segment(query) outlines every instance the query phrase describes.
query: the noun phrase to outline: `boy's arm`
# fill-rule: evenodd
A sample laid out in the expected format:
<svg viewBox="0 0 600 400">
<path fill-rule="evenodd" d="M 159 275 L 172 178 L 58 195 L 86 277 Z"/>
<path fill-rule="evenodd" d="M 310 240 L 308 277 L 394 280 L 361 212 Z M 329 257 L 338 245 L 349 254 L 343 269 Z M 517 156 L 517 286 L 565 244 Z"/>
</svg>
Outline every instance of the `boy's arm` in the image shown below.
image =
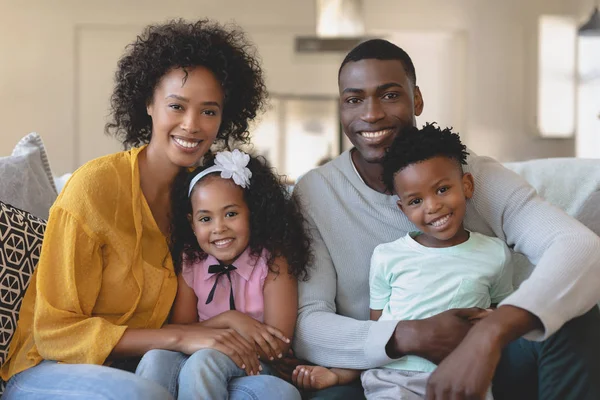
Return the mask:
<svg viewBox="0 0 600 400">
<path fill-rule="evenodd" d="M 373 321 L 378 321 L 380 318 L 382 314 L 382 309 L 374 310 L 375 309 L 370 309 L 370 319 Z"/>
</svg>

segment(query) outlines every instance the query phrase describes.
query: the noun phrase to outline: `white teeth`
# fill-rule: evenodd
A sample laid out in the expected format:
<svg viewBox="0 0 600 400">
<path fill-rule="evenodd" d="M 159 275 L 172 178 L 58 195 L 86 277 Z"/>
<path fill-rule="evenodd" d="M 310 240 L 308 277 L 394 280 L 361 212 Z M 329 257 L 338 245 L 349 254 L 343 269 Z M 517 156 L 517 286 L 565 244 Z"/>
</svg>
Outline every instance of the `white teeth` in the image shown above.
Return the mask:
<svg viewBox="0 0 600 400">
<path fill-rule="evenodd" d="M 197 147 L 200 143 L 201 142 L 191 141 L 185 140 L 180 138 L 174 137 L 173 139 L 181 146 L 187 148 L 192 148 Z"/>
<path fill-rule="evenodd" d="M 450 218 L 450 214 L 447 215 L 430 223 L 431 226 L 438 227 L 443 226 L 449 219 Z"/>
<path fill-rule="evenodd" d="M 213 244 L 215 244 L 217 246 L 223 246 L 229 244 L 229 243 L 234 240 L 230 238 L 226 239 L 225 239 L 214 241 Z"/>
<path fill-rule="evenodd" d="M 390 131 L 388 130 L 380 130 L 382 131 L 368 132 L 364 131 L 360 133 L 363 137 L 368 138 L 377 138 L 385 135 Z"/>
</svg>

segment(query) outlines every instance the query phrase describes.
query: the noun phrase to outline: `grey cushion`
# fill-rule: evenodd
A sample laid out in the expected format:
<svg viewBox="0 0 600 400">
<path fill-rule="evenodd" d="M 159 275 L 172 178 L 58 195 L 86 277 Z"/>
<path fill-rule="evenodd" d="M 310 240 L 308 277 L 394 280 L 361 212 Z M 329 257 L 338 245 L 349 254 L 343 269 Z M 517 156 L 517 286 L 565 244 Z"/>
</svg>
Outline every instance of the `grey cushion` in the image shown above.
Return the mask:
<svg viewBox="0 0 600 400">
<path fill-rule="evenodd" d="M 57 192 L 44 146 L 40 136 L 36 133 L 31 133 L 22 139 L 15 147 L 11 156 L 0 158 L 0 201 L 29 212 L 42 219 L 48 219 L 49 210 L 57 196 Z"/>
<path fill-rule="evenodd" d="M 600 236 L 600 191 L 596 191 L 590 195 L 586 201 L 578 211 L 575 216 L 576 218 L 593 231 Z"/>
<path fill-rule="evenodd" d="M 600 160 L 569 158 L 556 158 L 554 159 L 542 159 L 516 163 L 508 163 L 504 165 L 523 176 L 537 191 L 545 199 L 577 219 L 600 236 Z M 531 273 L 534 267 L 525 256 L 519 253 L 513 253 L 513 259 L 514 275 L 513 282 L 517 288 Z"/>
</svg>

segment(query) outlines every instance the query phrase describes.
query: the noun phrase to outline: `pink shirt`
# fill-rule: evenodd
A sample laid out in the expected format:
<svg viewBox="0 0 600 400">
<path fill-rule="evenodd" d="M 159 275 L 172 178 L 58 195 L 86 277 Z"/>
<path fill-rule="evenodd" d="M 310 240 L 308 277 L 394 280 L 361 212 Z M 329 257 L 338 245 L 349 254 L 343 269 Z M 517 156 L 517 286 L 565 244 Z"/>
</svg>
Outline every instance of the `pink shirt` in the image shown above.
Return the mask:
<svg viewBox="0 0 600 400">
<path fill-rule="evenodd" d="M 261 322 L 264 322 L 264 300 L 263 293 L 264 283 L 269 270 L 266 264 L 266 249 L 257 260 L 250 256 L 250 251 L 248 247 L 237 259 L 233 264 L 237 269 L 230 272 L 231 282 L 233 289 L 236 310 L 248 315 Z M 182 269 L 182 275 L 185 281 L 194 291 L 198 299 L 197 308 L 200 321 L 206 320 L 230 309 L 230 283 L 226 275 L 219 276 L 213 299 L 209 304 L 205 304 L 208 296 L 214 284 L 218 274 L 208 274 L 209 265 L 219 264 L 218 260 L 212 256 L 208 256 L 205 260 L 192 264 L 184 263 Z"/>
</svg>

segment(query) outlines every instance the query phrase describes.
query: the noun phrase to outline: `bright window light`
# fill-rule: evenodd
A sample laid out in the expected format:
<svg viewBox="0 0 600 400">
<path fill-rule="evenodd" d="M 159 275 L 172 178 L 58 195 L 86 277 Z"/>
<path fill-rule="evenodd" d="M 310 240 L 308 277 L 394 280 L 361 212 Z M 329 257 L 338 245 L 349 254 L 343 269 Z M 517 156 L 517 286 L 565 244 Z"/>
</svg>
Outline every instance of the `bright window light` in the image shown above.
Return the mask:
<svg viewBox="0 0 600 400">
<path fill-rule="evenodd" d="M 576 21 L 569 17 L 547 15 L 540 17 L 539 25 L 538 94 L 538 127 L 541 137 L 558 138 L 572 137 L 575 130 L 576 86 Z"/>
</svg>

